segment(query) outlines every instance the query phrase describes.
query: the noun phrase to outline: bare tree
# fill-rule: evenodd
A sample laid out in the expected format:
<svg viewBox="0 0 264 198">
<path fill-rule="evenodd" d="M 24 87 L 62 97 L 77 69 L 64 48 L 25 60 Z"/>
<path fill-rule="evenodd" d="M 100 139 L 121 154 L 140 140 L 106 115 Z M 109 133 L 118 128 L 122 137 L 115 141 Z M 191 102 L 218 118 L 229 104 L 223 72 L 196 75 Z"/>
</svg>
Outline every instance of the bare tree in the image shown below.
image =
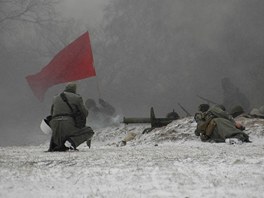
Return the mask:
<svg viewBox="0 0 264 198">
<path fill-rule="evenodd" d="M 22 51 L 28 51 L 31 53 L 36 53 L 43 57 L 47 56 L 48 57 L 52 56 L 76 37 L 80 31 L 79 25 L 72 19 L 65 19 L 61 18 L 56 9 L 56 6 L 62 1 L 58 0 L 0 0 L 0 45 L 2 49 L 8 46 L 17 46 L 16 42 L 26 47 Z"/>
<path fill-rule="evenodd" d="M 170 97 L 170 102 L 178 98 L 188 101 L 195 109 L 197 104 L 193 103 L 196 93 L 204 92 L 211 98 L 217 100 L 222 90 L 220 84 L 222 78 L 228 76 L 234 80 L 244 93 L 258 94 L 259 101 L 263 101 L 264 96 L 260 91 L 263 84 L 263 53 L 264 45 L 263 38 L 264 28 L 263 11 L 264 5 L 263 1 L 257 0 L 233 1 L 178 1 L 172 0 L 164 1 L 154 0 L 150 1 L 146 0 L 139 1 L 127 0 L 114 0 L 107 6 L 105 13 L 102 42 L 98 42 L 95 55 L 99 57 L 100 61 L 97 65 L 102 76 L 102 85 L 116 93 L 119 98 L 123 97 L 123 101 L 131 100 L 140 102 L 144 99 L 151 101 L 156 98 L 166 101 Z M 251 73 L 254 78 L 249 78 Z M 124 90 L 121 95 L 119 90 Z M 125 90 L 135 90 L 130 92 Z M 138 100 L 138 95 L 142 96 Z M 159 97 L 162 95 L 167 97 Z"/>
<path fill-rule="evenodd" d="M 57 2 L 58 1 L 46 0 L 0 0 L 0 20 L 1 30 L 4 25 L 9 24 L 13 21 L 13 22 L 17 21 L 21 23 L 24 22 L 29 23 L 33 23 L 41 25 L 42 23 L 49 22 L 54 20 L 55 13 L 55 9 L 54 6 Z"/>
<path fill-rule="evenodd" d="M 49 0 L 0 0 L 0 44 L 2 48 L 8 46 L 12 46 L 13 43 L 19 41 L 19 42 L 26 38 L 30 41 L 35 37 L 36 33 L 40 32 L 40 30 L 44 30 L 49 26 L 59 25 L 62 21 L 56 11 L 55 7 L 59 1 Z"/>
</svg>

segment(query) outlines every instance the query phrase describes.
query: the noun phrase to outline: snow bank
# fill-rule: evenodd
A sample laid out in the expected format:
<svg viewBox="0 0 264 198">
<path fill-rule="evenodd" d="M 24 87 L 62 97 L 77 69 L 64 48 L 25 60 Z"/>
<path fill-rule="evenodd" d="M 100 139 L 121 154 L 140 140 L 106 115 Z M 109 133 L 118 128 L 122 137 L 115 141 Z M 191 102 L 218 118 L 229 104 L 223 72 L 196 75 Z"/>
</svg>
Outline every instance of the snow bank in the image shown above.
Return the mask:
<svg viewBox="0 0 264 198">
<path fill-rule="evenodd" d="M 168 126 L 153 130 L 148 134 L 140 134 L 148 125 L 123 125 L 96 130 L 91 149 L 84 145 L 79 146 L 80 152 L 47 153 L 48 143 L 39 146 L 9 147 L 0 148 L 0 197 L 123 197 L 226 197 L 263 197 L 264 191 L 264 151 L 263 124 L 261 119 L 241 120 L 246 126 L 246 130 L 253 142 L 240 145 L 228 145 L 224 143 L 203 143 L 195 136 L 193 132 L 196 125 L 192 118 L 186 118 L 172 122 Z M 119 140 L 120 142 L 129 131 L 137 134 L 136 138 L 123 147 L 117 147 Z"/>
</svg>

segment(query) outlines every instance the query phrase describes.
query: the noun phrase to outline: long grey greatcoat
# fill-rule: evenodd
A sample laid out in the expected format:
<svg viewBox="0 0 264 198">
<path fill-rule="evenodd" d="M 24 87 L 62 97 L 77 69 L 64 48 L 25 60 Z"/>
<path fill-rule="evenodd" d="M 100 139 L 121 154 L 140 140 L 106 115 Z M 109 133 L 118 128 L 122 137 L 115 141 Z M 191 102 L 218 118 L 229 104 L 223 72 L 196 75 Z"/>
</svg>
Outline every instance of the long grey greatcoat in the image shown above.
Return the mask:
<svg viewBox="0 0 264 198">
<path fill-rule="evenodd" d="M 244 142 L 248 142 L 249 140 L 249 136 L 245 133 L 239 129 L 235 127 L 235 122 L 232 117 L 231 115 L 224 111 L 220 108 L 216 106 L 212 108 L 207 112 L 207 115 L 213 115 L 214 118 L 210 121 L 215 123 L 215 127 L 210 136 L 206 141 L 223 142 L 225 142 L 225 139 L 228 138 L 233 138 L 231 137 L 237 138 Z"/>
<path fill-rule="evenodd" d="M 230 138 L 234 137 L 239 139 L 244 142 L 248 142 L 249 140 L 249 136 L 245 133 L 239 129 L 235 127 L 235 122 L 232 117 L 232 116 L 227 113 L 227 112 L 216 106 L 209 110 L 216 118 L 213 119 L 216 124 L 216 126 L 210 138 L 215 141 L 218 142 L 224 142 L 226 138 Z"/>
<path fill-rule="evenodd" d="M 50 146 L 49 151 L 60 151 L 65 150 L 64 144 L 66 140 L 70 140 L 76 148 L 81 144 L 87 140 L 91 138 L 94 133 L 90 127 L 85 127 L 81 129 L 75 127 L 75 123 L 73 117 L 69 116 L 73 113 L 65 101 L 64 103 L 59 93 L 59 95 L 54 96 L 51 110 L 51 114 L 54 118 L 51 120 L 50 125 L 53 132 Z M 73 110 L 77 108 L 87 117 L 88 116 L 88 112 L 84 105 L 83 100 L 81 96 L 75 93 L 76 89 L 76 85 L 67 85 L 64 91 L 70 105 L 72 106 Z"/>
<path fill-rule="evenodd" d="M 214 130 L 210 138 L 216 142 L 224 142 L 226 138 L 237 138 L 244 142 L 247 142 L 249 138 L 248 135 L 239 129 L 236 128 L 234 122 L 224 118 L 216 118 L 212 119 L 214 120 L 216 124 L 216 128 Z"/>
</svg>

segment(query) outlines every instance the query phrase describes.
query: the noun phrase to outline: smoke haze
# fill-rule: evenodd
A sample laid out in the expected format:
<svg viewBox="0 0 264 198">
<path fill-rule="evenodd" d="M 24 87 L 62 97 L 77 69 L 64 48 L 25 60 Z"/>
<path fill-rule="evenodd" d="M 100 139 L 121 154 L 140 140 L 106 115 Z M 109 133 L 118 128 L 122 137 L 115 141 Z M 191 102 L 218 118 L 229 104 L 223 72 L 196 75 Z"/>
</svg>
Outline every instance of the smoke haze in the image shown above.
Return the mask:
<svg viewBox="0 0 264 198">
<path fill-rule="evenodd" d="M 66 0 L 54 5 L 43 5 L 47 12 L 42 7 L 41 16 L 50 23 L 33 24 L 25 23 L 25 18 L 18 20 L 4 20 L 7 15 L 0 15 L 0 32 L 1 88 L 2 118 L 0 122 L 1 131 L 0 145 L 29 144 L 41 143 L 46 137 L 41 134 L 39 127 L 41 119 L 49 114 L 52 97 L 63 89 L 65 85 L 57 85 L 48 90 L 42 104 L 34 96 L 25 79 L 27 75 L 39 72 L 51 59 L 57 52 L 87 30 L 90 32 L 97 77 L 83 80 L 78 82 L 78 91 L 85 98 L 102 98 L 114 105 L 119 113 L 123 116 L 148 116 L 150 107 L 153 106 L 158 117 L 163 117 L 174 108 L 182 117 L 186 114 L 177 106 L 178 101 L 191 113 L 195 112 L 199 104 L 205 102 L 195 96 L 198 94 L 219 103 L 223 101 L 223 91 L 221 85 L 221 78 L 228 77 L 247 96 L 252 107 L 262 106 L 264 97 L 262 91 L 264 69 L 263 65 L 264 39 L 264 1 L 250 0 L 215 1 L 209 0 L 195 1 L 191 0 L 183 1 L 162 1 L 158 0 L 148 1 L 117 0 L 113 1 L 99 0 L 88 1 L 82 0 L 74 1 Z M 14 10 L 14 6 L 3 5 L 0 1 L 1 11 Z M 23 6 L 17 3 L 17 7 Z"/>
</svg>

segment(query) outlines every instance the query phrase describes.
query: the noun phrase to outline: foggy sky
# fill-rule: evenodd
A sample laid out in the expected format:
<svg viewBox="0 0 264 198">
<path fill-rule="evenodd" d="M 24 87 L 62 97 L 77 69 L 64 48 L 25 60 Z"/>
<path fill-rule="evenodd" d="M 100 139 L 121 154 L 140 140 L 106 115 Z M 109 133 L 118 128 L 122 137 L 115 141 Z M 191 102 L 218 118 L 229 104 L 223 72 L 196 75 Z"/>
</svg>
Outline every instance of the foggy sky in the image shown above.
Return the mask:
<svg viewBox="0 0 264 198">
<path fill-rule="evenodd" d="M 213 1 L 209 0 L 197 1 L 165 1 L 160 7 L 161 1 L 145 1 L 132 3 L 132 5 L 143 4 L 134 10 L 129 10 L 131 6 L 126 7 L 126 3 L 134 1 L 127 0 L 120 4 L 115 12 L 111 12 L 112 7 L 105 10 L 106 6 L 111 5 L 115 1 L 99 0 L 74 0 L 64 0 L 55 7 L 62 18 L 75 20 L 73 24 L 65 23 L 73 29 L 58 30 L 51 26 L 44 27 L 40 32 L 23 27 L 17 22 L 7 26 L 0 26 L 0 40 L 1 76 L 0 80 L 2 111 L 3 115 L 0 123 L 1 131 L 0 145 L 25 144 L 35 144 L 47 139 L 40 131 L 39 126 L 41 119 L 49 114 L 52 97 L 63 89 L 64 85 L 57 85 L 49 89 L 42 104 L 35 98 L 25 79 L 27 75 L 37 73 L 64 46 L 87 30 L 90 32 L 97 77 L 83 80 L 78 82 L 79 93 L 85 98 L 97 98 L 102 97 L 114 105 L 122 116 L 148 116 L 150 107 L 153 106 L 158 117 L 163 117 L 174 108 L 182 117 L 186 114 L 177 106 L 178 101 L 193 114 L 202 101 L 195 96 L 199 94 L 217 102 L 222 103 L 221 77 L 230 77 L 236 86 L 250 98 L 252 107 L 261 105 L 264 98 L 261 90 L 262 86 L 256 87 L 258 83 L 253 79 L 261 79 L 263 64 L 264 36 L 264 2 L 255 0 L 251 1 L 241 1 L 237 0 L 227 1 Z M 50 41 L 56 42 L 53 46 L 44 47 L 46 35 Z M 110 21 L 111 17 L 118 17 L 117 13 L 122 15 L 122 20 Z M 107 36 L 113 36 L 119 42 L 110 41 Z M 9 31 L 7 33 L 2 30 L 7 27 Z M 57 35 L 65 40 L 59 40 Z"/>
<path fill-rule="evenodd" d="M 108 5 L 109 0 L 73 0 L 75 1 L 69 0 L 64 0 L 59 4 L 58 9 L 61 13 L 64 16 L 68 18 L 72 17 L 76 19 L 78 22 L 91 25 L 92 26 L 96 26 L 102 22 L 103 16 L 103 9 L 104 9 L 106 5 Z"/>
<path fill-rule="evenodd" d="M 173 108 L 183 116 L 184 114 L 177 105 L 178 101 L 193 113 L 199 104 L 204 102 L 196 97 L 196 93 L 202 95 L 218 103 L 222 103 L 222 96 L 221 79 L 228 76 L 237 87 L 250 98 L 252 107 L 260 105 L 264 95 L 255 88 L 257 84 L 254 72 L 260 73 L 263 62 L 263 37 L 263 15 L 261 10 L 264 4 L 260 1 L 235 1 L 167 1 L 163 3 L 159 1 L 145 1 L 138 3 L 130 1 L 122 1 L 113 12 L 119 12 L 113 23 L 108 27 L 108 31 L 115 40 L 105 52 L 102 64 L 98 64 L 100 72 L 104 73 L 102 80 L 109 89 L 105 88 L 105 94 L 112 95 L 113 102 L 118 101 L 121 106 L 129 107 L 125 114 L 139 115 L 138 108 L 147 113 L 150 106 L 154 106 L 162 117 Z M 107 13 L 109 18 L 113 17 L 112 13 Z M 109 75 L 114 67 L 114 75 Z M 130 2 L 130 6 L 125 5 Z M 97 60 L 102 59 L 98 56 Z"/>
</svg>

